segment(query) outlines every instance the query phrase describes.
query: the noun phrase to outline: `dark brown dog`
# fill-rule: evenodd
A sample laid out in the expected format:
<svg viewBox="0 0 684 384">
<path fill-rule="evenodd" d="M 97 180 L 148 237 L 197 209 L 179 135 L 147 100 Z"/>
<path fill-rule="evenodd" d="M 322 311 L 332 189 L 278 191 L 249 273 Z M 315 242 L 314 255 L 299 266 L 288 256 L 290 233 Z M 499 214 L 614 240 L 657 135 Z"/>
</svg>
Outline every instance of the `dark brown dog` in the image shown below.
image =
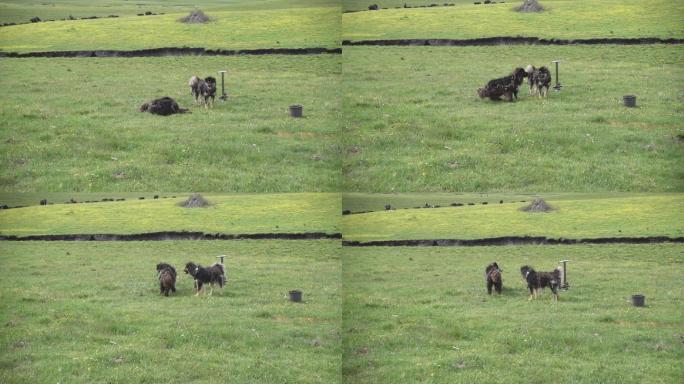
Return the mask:
<svg viewBox="0 0 684 384">
<path fill-rule="evenodd" d="M 516 68 L 510 75 L 489 81 L 486 86 L 477 90 L 478 95 L 482 98 L 488 97 L 492 100 L 499 100 L 503 96 L 508 101 L 512 101 L 514 97 L 517 101 L 517 95 L 519 87 L 527 76 L 527 72 L 522 68 Z"/>
<path fill-rule="evenodd" d="M 168 297 L 170 292 L 176 292 L 175 286 L 176 280 L 176 271 L 174 267 L 168 264 L 164 263 L 159 263 L 156 267 L 160 284 L 160 294 L 163 294 Z"/>
<path fill-rule="evenodd" d="M 496 262 L 493 262 L 486 267 L 485 272 L 485 278 L 487 285 L 487 291 L 491 296 L 492 290 L 492 286 L 498 294 L 502 294 L 502 278 L 501 274 L 502 270 L 501 270 Z"/>
</svg>

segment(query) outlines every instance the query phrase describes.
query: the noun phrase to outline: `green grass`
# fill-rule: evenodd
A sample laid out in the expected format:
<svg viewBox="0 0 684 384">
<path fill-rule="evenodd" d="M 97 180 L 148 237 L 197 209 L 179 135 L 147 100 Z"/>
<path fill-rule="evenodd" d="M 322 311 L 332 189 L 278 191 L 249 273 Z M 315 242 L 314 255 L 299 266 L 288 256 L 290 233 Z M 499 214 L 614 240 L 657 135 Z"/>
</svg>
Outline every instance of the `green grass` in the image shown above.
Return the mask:
<svg viewBox="0 0 684 384">
<path fill-rule="evenodd" d="M 340 383 L 340 264 L 338 243 L 331 241 L 278 241 L 202 242 L 168 242 L 48 243 L 1 243 L 0 262 L 6 275 L 0 283 L 0 380 L 4 383 L 227 383 Z M 194 297 L 192 282 L 182 271 L 182 266 L 190 260 L 206 265 L 214 262 L 218 254 L 226 254 L 228 285 L 223 291 L 215 288 L 212 296 Z M 175 265 L 181 278 L 177 285 L 177 293 L 168 298 L 160 296 L 154 266 L 161 260 Z M 290 289 L 302 289 L 304 304 L 293 304 L 286 299 Z"/>
<path fill-rule="evenodd" d="M 378 240 L 431 239 L 473 239 L 508 236 L 540 236 L 577 239 L 584 238 L 665 236 L 684 237 L 684 225 L 681 219 L 684 213 L 684 194 L 669 194 L 570 199 L 556 199 L 551 196 L 544 200 L 556 210 L 543 213 L 524 212 L 519 209 L 530 203 L 513 203 L 425 209 L 413 209 L 377 212 L 344 216 L 342 220 L 343 233 L 346 240 L 370 241 Z"/>
<path fill-rule="evenodd" d="M 0 97 L 0 166 L 0 190 L 18 192 L 120 192 L 162 190 L 169 191 L 310 192 L 339 190 L 340 166 L 338 123 L 340 119 L 339 86 L 341 59 L 338 55 L 288 56 L 269 56 L 76 59 L 5 59 L 0 62 L 0 88 L 6 91 Z M 226 89 L 230 97 L 226 103 L 217 102 L 211 111 L 195 105 L 187 83 L 192 74 L 204 76 L 215 75 L 221 69 L 227 70 Z M 142 103 L 165 95 L 175 98 L 181 106 L 190 108 L 193 113 L 166 117 L 137 112 Z M 305 119 L 292 119 L 287 108 L 293 104 L 303 104 Z"/>
<path fill-rule="evenodd" d="M 549 10 L 542 13 L 519 13 L 512 10 L 523 1 L 509 1 L 503 4 L 483 5 L 474 5 L 470 2 L 462 2 L 452 7 L 444 7 L 409 9 L 390 9 L 368 12 L 347 13 L 342 16 L 343 40 L 401 39 L 420 38 L 448 38 L 461 39 L 503 36 L 528 36 L 544 38 L 576 39 L 581 38 L 628 38 L 645 37 L 684 38 L 684 26 L 681 21 L 684 15 L 684 2 L 661 0 L 642 1 L 638 0 L 603 0 L 599 2 L 588 0 L 556 1 L 548 0 L 539 2 Z"/>
<path fill-rule="evenodd" d="M 60 204 L 30 207 L 0 211 L 0 234 L 17 236 L 57 234 L 114 233 L 121 234 L 166 231 L 199 231 L 207 233 L 281 233 L 314 232 L 339 233 L 340 194 L 300 193 L 295 194 L 257 194 L 253 195 L 209 194 L 202 195 L 213 204 L 205 208 L 184 208 L 177 205 L 187 199 L 188 194 L 179 195 L 176 199 L 136 200 L 82 204 Z"/>
<path fill-rule="evenodd" d="M 506 203 L 525 201 L 530 201 L 538 197 L 542 197 L 548 200 L 579 200 L 612 197 L 619 197 L 638 196 L 638 194 L 614 193 L 545 193 L 541 195 L 537 193 L 462 193 L 344 193 L 342 197 L 342 209 L 354 212 L 383 211 L 388 204 L 395 209 L 401 209 L 422 207 L 426 204 L 433 206 L 447 207 L 454 203 L 466 204 L 470 203 L 479 204 L 498 204 L 502 201 Z M 33 202 L 37 203 L 40 199 L 33 198 Z"/>
<path fill-rule="evenodd" d="M 345 249 L 343 268 L 343 375 L 349 383 L 623 383 L 672 383 L 681 381 L 684 372 L 680 363 L 684 357 L 683 291 L 680 275 L 684 262 L 684 248 L 680 245 L 635 245 L 631 246 L 553 246 L 449 248 L 401 248 Z M 552 270 L 559 259 L 570 259 L 568 277 L 572 289 L 560 293 L 560 301 L 554 304 L 547 288 L 538 300 L 528 303 L 526 286 L 519 275 L 519 266 L 529 264 L 540 270 Z M 485 266 L 495 260 L 503 269 L 504 294 L 500 296 L 487 296 L 483 274 Z M 631 294 L 645 294 L 647 307 L 637 308 L 630 305 Z"/>
<path fill-rule="evenodd" d="M 197 0 L 190 2 L 183 0 L 147 0 L 143 2 L 133 2 L 126 0 L 99 0 L 95 1 L 71 0 L 48 1 L 44 0 L 1 0 L 0 5 L 0 22 L 26 22 L 30 19 L 37 16 L 43 20 L 52 19 L 64 19 L 73 16 L 78 18 L 94 16 L 105 17 L 113 14 L 121 16 L 132 16 L 149 11 L 157 14 L 166 13 L 188 13 L 196 7 L 206 12 L 219 11 L 270 10 L 277 9 L 300 8 L 339 7 L 339 0 L 262 0 L 258 1 L 246 0 Z"/>
<path fill-rule="evenodd" d="M 224 11 L 208 12 L 213 21 L 202 24 L 185 24 L 177 21 L 186 14 L 179 13 L 155 16 L 110 18 L 93 20 L 60 21 L 41 23 L 34 23 L 0 28 L 0 50 L 15 52 L 112 49 L 125 50 L 164 47 L 200 47 L 218 49 L 292 48 L 297 47 L 334 47 L 339 45 L 340 12 L 338 7 L 300 8 L 247 11 Z"/>
<path fill-rule="evenodd" d="M 650 192 L 681 191 L 684 187 L 682 142 L 676 137 L 682 134 L 682 96 L 677 87 L 684 77 L 683 67 L 684 49 L 678 46 L 572 46 L 568 47 L 499 46 L 495 47 L 381 47 L 345 47 L 343 58 L 342 105 L 345 124 L 341 137 L 344 144 L 343 190 L 349 192 L 432 192 L 451 191 L 526 192 L 571 191 L 579 192 L 628 191 Z M 547 100 L 529 96 L 526 83 L 521 87 L 518 103 L 496 102 L 480 99 L 475 92 L 490 80 L 510 73 L 515 67 L 530 64 L 550 66 L 554 59 L 561 59 L 560 80 L 564 87 L 560 93 L 551 91 Z M 637 109 L 622 106 L 622 96 L 637 94 Z"/>
</svg>

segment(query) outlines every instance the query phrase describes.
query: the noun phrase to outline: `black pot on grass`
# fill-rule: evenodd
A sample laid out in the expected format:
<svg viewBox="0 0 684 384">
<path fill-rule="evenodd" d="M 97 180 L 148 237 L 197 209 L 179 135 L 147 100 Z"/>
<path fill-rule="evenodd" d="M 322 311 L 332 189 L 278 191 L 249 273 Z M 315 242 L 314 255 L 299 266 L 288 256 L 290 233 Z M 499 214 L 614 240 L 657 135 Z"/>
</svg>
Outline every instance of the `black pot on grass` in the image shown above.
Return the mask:
<svg viewBox="0 0 684 384">
<path fill-rule="evenodd" d="M 290 115 L 293 117 L 297 118 L 302 117 L 303 113 L 303 106 L 301 105 L 292 105 L 289 107 Z"/>
<path fill-rule="evenodd" d="M 637 307 L 644 307 L 645 305 L 645 296 L 640 294 L 636 294 L 638 295 L 632 295 L 631 300 L 633 305 Z"/>
<path fill-rule="evenodd" d="M 624 96 L 623 97 L 624 105 L 627 107 L 636 107 L 636 96 L 634 95 L 626 95 Z"/>
<path fill-rule="evenodd" d="M 290 301 L 295 302 L 301 302 L 302 300 L 302 292 L 298 290 L 290 290 L 289 293 Z"/>
</svg>

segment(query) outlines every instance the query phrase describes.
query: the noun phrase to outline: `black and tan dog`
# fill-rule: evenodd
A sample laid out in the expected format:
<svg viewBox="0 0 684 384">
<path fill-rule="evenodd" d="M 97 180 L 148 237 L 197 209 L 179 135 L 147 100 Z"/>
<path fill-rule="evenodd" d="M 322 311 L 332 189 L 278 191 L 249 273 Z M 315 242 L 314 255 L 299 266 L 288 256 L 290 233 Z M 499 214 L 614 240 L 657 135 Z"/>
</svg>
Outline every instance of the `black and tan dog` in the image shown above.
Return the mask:
<svg viewBox="0 0 684 384">
<path fill-rule="evenodd" d="M 194 95 L 196 103 L 200 102 L 204 104 L 205 108 L 209 106 L 213 107 L 213 103 L 215 98 L 216 90 L 216 79 L 210 76 L 205 78 L 204 80 L 196 76 L 192 76 L 189 81 L 189 85 L 191 89 L 191 93 Z"/>
<path fill-rule="evenodd" d="M 195 281 L 196 295 L 199 295 L 202 290 L 204 284 L 209 283 L 211 288 L 209 295 L 213 294 L 213 285 L 218 284 L 222 289 L 226 282 L 225 271 L 223 265 L 216 263 L 209 267 L 208 268 L 192 262 L 188 262 L 185 267 L 184 272 L 191 275 Z"/>
<path fill-rule="evenodd" d="M 158 273 L 158 277 L 160 284 L 160 295 L 163 294 L 168 297 L 170 292 L 176 292 L 175 284 L 176 282 L 176 277 L 177 277 L 175 268 L 169 264 L 165 263 L 160 263 L 155 267 Z"/>
<path fill-rule="evenodd" d="M 190 113 L 188 109 L 180 108 L 177 102 L 173 99 L 167 96 L 161 98 L 153 100 L 149 102 L 142 104 L 140 108 L 140 112 L 148 112 L 154 114 L 165 116 L 178 113 Z"/>
<path fill-rule="evenodd" d="M 530 294 L 529 300 L 536 299 L 539 294 L 539 290 L 548 287 L 552 292 L 554 301 L 558 301 L 558 293 L 561 283 L 561 274 L 559 268 L 551 272 L 537 272 L 532 267 L 525 265 L 520 268 L 521 274 L 524 280 L 526 280 Z"/>
<path fill-rule="evenodd" d="M 477 90 L 478 95 L 482 98 L 488 97 L 492 100 L 499 100 L 503 96 L 508 101 L 512 101 L 514 97 L 517 101 L 518 90 L 528 73 L 522 68 L 516 68 L 510 75 L 489 81 L 486 86 Z"/>
<path fill-rule="evenodd" d="M 532 65 L 528 65 L 525 70 L 527 74 L 529 87 L 530 87 L 530 95 L 536 94 L 540 97 L 547 97 L 551 81 L 551 74 L 548 68 L 544 66 L 536 68 Z"/>
<path fill-rule="evenodd" d="M 485 278 L 487 285 L 487 292 L 491 295 L 492 291 L 492 287 L 494 287 L 495 291 L 500 294 L 502 293 L 502 271 L 496 262 L 493 262 L 486 267 L 485 272 Z"/>
</svg>

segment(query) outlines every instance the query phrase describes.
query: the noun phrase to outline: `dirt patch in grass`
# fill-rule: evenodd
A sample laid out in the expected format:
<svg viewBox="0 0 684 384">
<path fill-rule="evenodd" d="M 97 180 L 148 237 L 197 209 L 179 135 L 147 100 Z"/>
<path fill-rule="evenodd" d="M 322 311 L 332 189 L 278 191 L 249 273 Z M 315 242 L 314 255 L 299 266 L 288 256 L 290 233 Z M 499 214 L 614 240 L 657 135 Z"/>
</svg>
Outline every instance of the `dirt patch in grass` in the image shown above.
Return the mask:
<svg viewBox="0 0 684 384">
<path fill-rule="evenodd" d="M 208 16 L 202 11 L 198 9 L 193 11 L 188 15 L 178 20 L 183 23 L 189 23 L 193 24 L 198 23 L 206 23 L 212 20 L 209 16 Z"/>
<path fill-rule="evenodd" d="M 179 202 L 179 206 L 186 208 L 201 208 L 208 207 L 212 204 L 207 200 L 200 194 L 196 193 L 191 195 L 188 199 L 180 203 Z"/>
<path fill-rule="evenodd" d="M 537 0 L 525 0 L 522 5 L 519 6 L 515 8 L 515 11 L 518 12 L 528 13 L 529 12 L 542 12 L 545 10 L 544 7 L 539 4 Z"/>
<path fill-rule="evenodd" d="M 544 199 L 540 198 L 536 198 L 533 202 L 526 206 L 521 208 L 521 211 L 528 212 L 548 212 L 554 210 L 554 208 L 547 204 Z"/>
</svg>

